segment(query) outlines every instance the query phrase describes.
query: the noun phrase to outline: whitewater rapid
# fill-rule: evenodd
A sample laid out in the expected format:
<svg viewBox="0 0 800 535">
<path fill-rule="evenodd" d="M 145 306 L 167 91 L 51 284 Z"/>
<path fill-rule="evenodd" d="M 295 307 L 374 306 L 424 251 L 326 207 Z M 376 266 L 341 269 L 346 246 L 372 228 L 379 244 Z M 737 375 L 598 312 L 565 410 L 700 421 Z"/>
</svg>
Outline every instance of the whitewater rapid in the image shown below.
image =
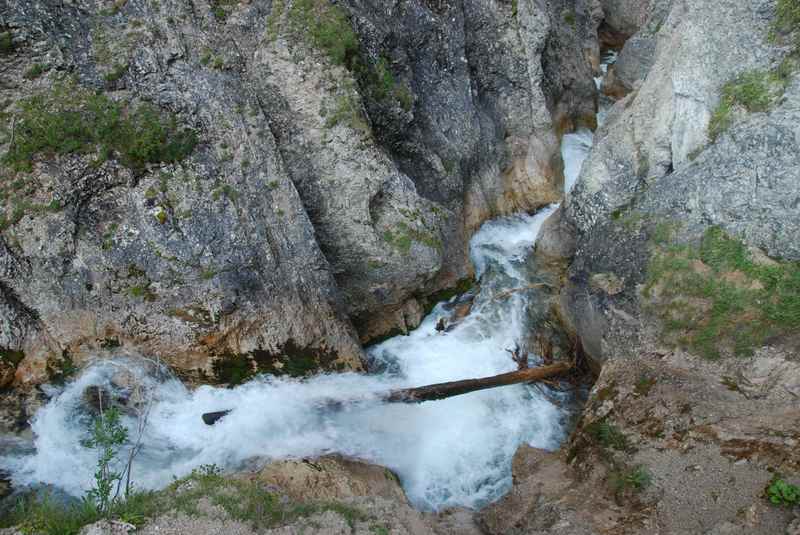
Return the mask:
<svg viewBox="0 0 800 535">
<path fill-rule="evenodd" d="M 0 456 L 0 468 L 10 471 L 15 488 L 49 484 L 78 497 L 91 487 L 97 454 L 80 445 L 91 419 L 83 402 L 83 391 L 92 384 L 114 389 L 114 376 L 131 375 L 154 400 L 143 438 L 143 447 L 133 466 L 133 481 L 138 488 L 158 489 L 203 464 L 214 464 L 228 470 L 241 469 L 247 461 L 304 457 L 330 453 L 350 455 L 389 467 L 397 473 L 411 502 L 419 508 L 433 510 L 449 506 L 479 507 L 502 496 L 511 485 L 511 458 L 521 443 L 549 449 L 556 448 L 564 437 L 566 411 L 552 402 L 557 393 L 547 393 L 542 386 L 514 385 L 417 405 L 390 404 L 376 400 L 378 395 L 392 388 L 493 375 L 517 368 L 507 351 L 524 342 L 529 328 L 526 311 L 531 298 L 526 261 L 542 222 L 556 207 L 550 207 L 532 216 L 520 215 L 487 222 L 472 239 L 470 251 L 480 285 L 470 313 L 443 333 L 435 330 L 439 318 L 450 316 L 453 303 L 440 303 L 409 336 L 397 336 L 369 349 L 370 367 L 382 372 L 370 375 L 349 373 L 322 375 L 303 380 L 263 376 L 232 389 L 204 386 L 190 390 L 168 373 L 152 373 L 153 366 L 132 355 L 97 362 L 63 388 L 50 387 L 51 400 L 32 419 L 33 442 Z M 234 411 L 212 427 L 202 424 L 201 413 L 230 408 Z M 356 400 L 333 409 L 328 403 L 332 399 Z M 124 422 L 135 436 L 135 418 L 128 416 Z M 533 365 L 539 359 L 530 354 Z"/>
</svg>

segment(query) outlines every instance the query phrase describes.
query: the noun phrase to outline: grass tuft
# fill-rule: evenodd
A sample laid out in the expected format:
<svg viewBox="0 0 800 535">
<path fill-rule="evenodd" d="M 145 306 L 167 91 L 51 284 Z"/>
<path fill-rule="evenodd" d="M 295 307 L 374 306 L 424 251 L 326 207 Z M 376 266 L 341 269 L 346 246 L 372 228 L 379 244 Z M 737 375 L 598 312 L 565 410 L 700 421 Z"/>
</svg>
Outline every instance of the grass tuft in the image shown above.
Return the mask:
<svg viewBox="0 0 800 535">
<path fill-rule="evenodd" d="M 711 359 L 719 358 L 724 352 L 747 356 L 771 338 L 790 334 L 800 328 L 800 263 L 785 261 L 755 261 L 751 253 L 741 241 L 731 237 L 718 227 L 709 227 L 698 245 L 681 245 L 669 242 L 654 243 L 654 251 L 648 269 L 648 279 L 643 291 L 644 297 L 653 297 L 658 290 L 657 312 L 663 321 L 665 331 L 675 342 Z"/>
</svg>

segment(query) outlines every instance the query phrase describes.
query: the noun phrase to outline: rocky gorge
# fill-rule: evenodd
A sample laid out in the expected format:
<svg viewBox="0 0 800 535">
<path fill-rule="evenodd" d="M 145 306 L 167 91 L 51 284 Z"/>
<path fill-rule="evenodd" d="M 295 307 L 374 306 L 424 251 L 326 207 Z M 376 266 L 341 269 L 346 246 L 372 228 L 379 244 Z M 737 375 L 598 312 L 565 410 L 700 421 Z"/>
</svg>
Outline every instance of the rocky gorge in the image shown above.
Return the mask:
<svg viewBox="0 0 800 535">
<path fill-rule="evenodd" d="M 799 7 L 792 0 L 337 0 L 0 0 L 0 89 L 3 216 L 0 220 L 0 424 L 4 433 L 25 433 L 36 412 L 54 397 L 48 385 L 69 382 L 90 364 L 133 352 L 164 364 L 186 385 L 245 383 L 260 373 L 293 378 L 395 365 L 371 345 L 418 328 L 437 303 L 482 309 L 500 295 L 469 245 L 486 221 L 559 203 L 526 253 L 500 277 L 533 302 L 524 336 L 510 332 L 532 356 L 576 362 L 587 371 L 588 395 L 577 394 L 561 445 L 526 438 L 514 454 L 510 485 L 489 503 L 421 512 L 406 499 L 410 476 L 341 456 L 252 460 L 233 476 L 205 468 L 166 488 L 145 518 L 94 523 L 83 532 L 157 532 L 650 534 L 800 533 L 800 497 L 775 490 L 800 485 L 800 159 Z M 574 185 L 566 190 L 561 142 L 578 128 L 594 131 Z M 529 411 L 551 411 L 552 392 Z M 487 234 L 500 242 L 511 226 Z M 22 523 L 22 533 L 42 526 Z"/>
</svg>

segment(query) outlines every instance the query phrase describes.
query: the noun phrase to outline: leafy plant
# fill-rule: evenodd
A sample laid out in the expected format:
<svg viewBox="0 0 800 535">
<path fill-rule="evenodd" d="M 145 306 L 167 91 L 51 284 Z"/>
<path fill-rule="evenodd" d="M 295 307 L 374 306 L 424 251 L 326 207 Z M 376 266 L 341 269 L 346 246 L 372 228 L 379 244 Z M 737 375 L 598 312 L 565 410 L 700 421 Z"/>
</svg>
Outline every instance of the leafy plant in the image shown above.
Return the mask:
<svg viewBox="0 0 800 535">
<path fill-rule="evenodd" d="M 783 505 L 787 506 L 791 506 L 800 504 L 800 487 L 789 483 L 777 476 L 771 480 L 766 489 L 766 495 L 769 501 L 774 505 L 779 506 Z"/>
<path fill-rule="evenodd" d="M 121 447 L 127 442 L 128 436 L 127 430 L 120 421 L 121 416 L 119 411 L 115 406 L 102 412 L 99 417 L 95 419 L 88 438 L 81 443 L 85 447 L 98 450 L 99 454 L 97 469 L 94 475 L 95 483 L 94 488 L 87 492 L 85 499 L 94 504 L 100 514 L 109 515 L 117 498 L 117 493 L 114 489 L 120 487 L 116 484 L 122 481 L 123 474 L 114 470 L 112 466 L 118 455 Z"/>
<path fill-rule="evenodd" d="M 621 451 L 627 451 L 630 447 L 626 436 L 615 426 L 607 422 L 602 422 L 595 422 L 587 426 L 586 431 L 605 448 L 612 448 Z"/>
</svg>

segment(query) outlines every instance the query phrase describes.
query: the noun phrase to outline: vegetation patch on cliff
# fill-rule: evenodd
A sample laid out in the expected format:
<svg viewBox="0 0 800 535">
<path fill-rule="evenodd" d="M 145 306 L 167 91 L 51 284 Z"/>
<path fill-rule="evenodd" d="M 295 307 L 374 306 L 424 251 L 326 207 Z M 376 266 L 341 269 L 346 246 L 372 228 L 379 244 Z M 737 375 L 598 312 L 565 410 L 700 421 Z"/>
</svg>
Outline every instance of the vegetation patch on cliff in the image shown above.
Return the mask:
<svg viewBox="0 0 800 535">
<path fill-rule="evenodd" d="M 668 340 L 709 358 L 717 358 L 724 354 L 749 355 L 758 347 L 771 339 L 777 339 L 797 331 L 800 326 L 800 263 L 771 260 L 758 251 L 749 249 L 739 240 L 729 236 L 720 227 L 709 227 L 699 244 L 679 244 L 671 238 L 654 241 L 654 248 L 648 271 L 648 279 L 643 291 L 662 320 Z"/>
<path fill-rule="evenodd" d="M 197 143 L 197 136 L 192 130 L 180 127 L 175 116 L 161 113 L 154 105 L 144 103 L 137 105 L 116 102 L 101 94 L 92 94 L 71 84 L 58 84 L 47 92 L 34 95 L 20 103 L 20 112 L 14 121 L 14 135 L 7 153 L 2 162 L 17 172 L 30 172 L 35 156 L 78 153 L 97 153 L 97 165 L 109 159 L 116 159 L 135 172 L 141 172 L 149 164 L 178 162 L 191 154 Z"/>
<path fill-rule="evenodd" d="M 743 73 L 723 86 L 720 101 L 713 113 L 709 125 L 709 137 L 714 140 L 731 126 L 738 110 L 750 113 L 768 111 L 771 107 L 783 93 L 789 78 L 788 64 L 784 64 L 784 67 L 770 71 L 764 70 L 754 70 Z"/>
<path fill-rule="evenodd" d="M 391 68 L 390 61 L 381 55 L 373 59 L 361 55 L 358 36 L 353 29 L 346 9 L 327 0 L 294 0 L 288 10 L 289 25 L 294 35 L 304 36 L 314 48 L 324 53 L 333 64 L 343 66 L 353 73 L 358 80 L 363 91 L 379 102 L 396 104 L 408 113 L 413 106 L 414 97 L 405 85 L 397 82 Z M 274 39 L 279 31 L 279 23 L 285 9 L 283 0 L 275 2 L 267 22 L 267 39 Z M 343 111 L 334 115 L 335 118 L 344 113 L 349 117 L 360 115 L 348 109 L 354 106 L 345 100 L 340 100 L 336 107 Z M 337 124 L 339 120 L 334 120 L 329 126 Z M 357 122 L 356 126 L 361 127 L 362 120 Z"/>
</svg>

